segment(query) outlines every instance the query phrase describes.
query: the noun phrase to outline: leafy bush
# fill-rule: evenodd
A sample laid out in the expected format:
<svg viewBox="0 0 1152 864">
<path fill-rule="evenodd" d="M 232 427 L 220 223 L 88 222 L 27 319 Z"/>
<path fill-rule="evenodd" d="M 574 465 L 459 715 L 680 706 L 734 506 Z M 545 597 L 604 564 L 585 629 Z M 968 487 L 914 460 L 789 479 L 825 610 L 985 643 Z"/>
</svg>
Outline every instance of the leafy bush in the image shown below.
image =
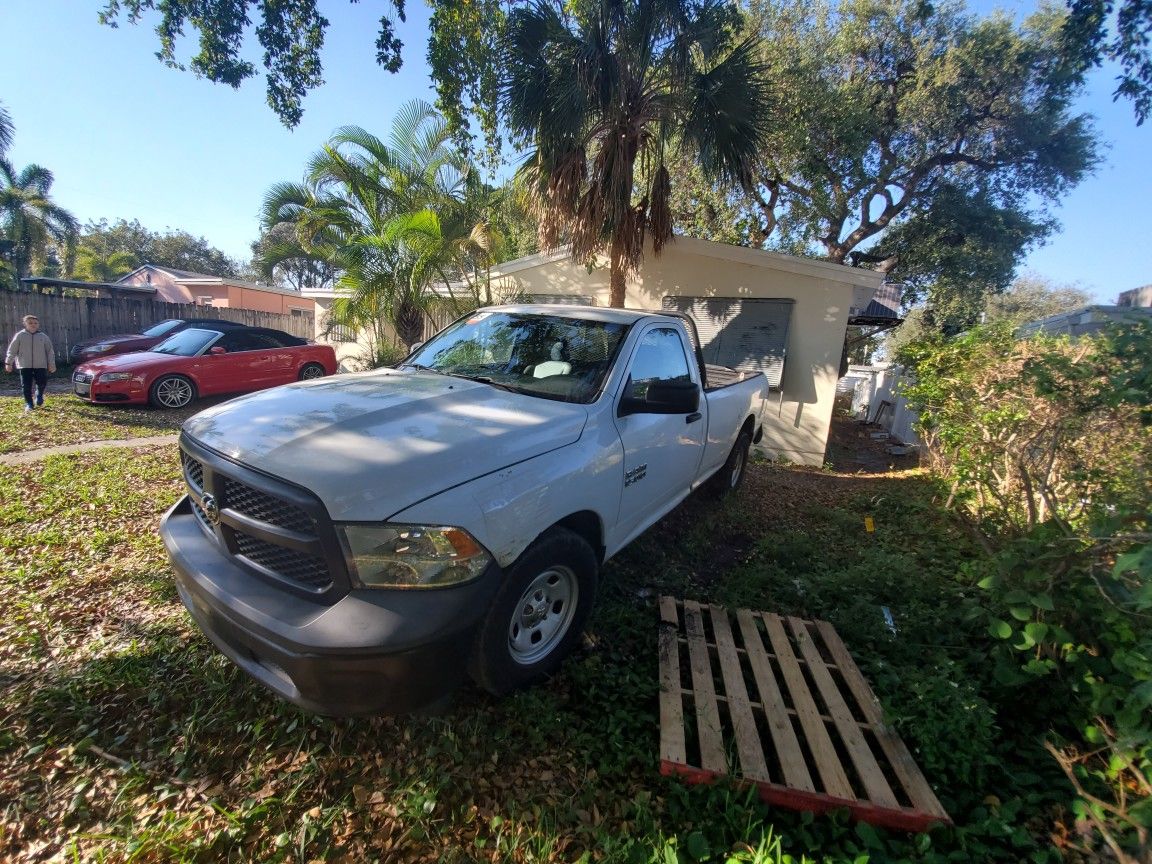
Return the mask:
<svg viewBox="0 0 1152 864">
<path fill-rule="evenodd" d="M 1047 724 L 1046 747 L 1070 781 L 1087 846 L 1106 845 L 1119 862 L 1135 862 L 1152 858 L 1152 539 L 1149 512 L 1152 490 L 1152 329 L 1145 323 L 1118 327 L 1093 338 L 1015 340 L 1006 328 L 978 328 L 954 340 L 925 340 L 906 346 L 901 358 L 916 375 L 904 392 L 918 412 L 932 466 L 950 485 L 949 503 L 966 515 L 989 556 L 967 568 L 964 575 L 986 591 L 987 627 L 997 646 L 992 658 L 1003 712 Z"/>
<path fill-rule="evenodd" d="M 394 366 L 402 361 L 410 353 L 404 348 L 389 342 L 376 342 L 352 358 L 352 363 L 358 371 L 366 371 L 379 368 Z"/>
</svg>

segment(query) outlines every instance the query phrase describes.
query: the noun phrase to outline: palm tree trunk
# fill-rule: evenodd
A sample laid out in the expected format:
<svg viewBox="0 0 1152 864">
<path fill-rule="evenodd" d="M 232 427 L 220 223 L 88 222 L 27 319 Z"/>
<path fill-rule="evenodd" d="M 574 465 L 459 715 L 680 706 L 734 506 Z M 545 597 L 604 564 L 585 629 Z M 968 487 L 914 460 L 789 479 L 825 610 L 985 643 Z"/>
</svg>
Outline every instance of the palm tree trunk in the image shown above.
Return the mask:
<svg viewBox="0 0 1152 864">
<path fill-rule="evenodd" d="M 401 300 L 396 309 L 394 324 L 398 335 L 405 346 L 408 347 L 423 340 L 424 318 L 424 312 L 420 305 L 409 300 Z"/>
<path fill-rule="evenodd" d="M 610 306 L 617 308 L 623 308 L 625 303 L 625 276 L 623 243 L 615 237 L 612 242 L 610 254 Z"/>
</svg>

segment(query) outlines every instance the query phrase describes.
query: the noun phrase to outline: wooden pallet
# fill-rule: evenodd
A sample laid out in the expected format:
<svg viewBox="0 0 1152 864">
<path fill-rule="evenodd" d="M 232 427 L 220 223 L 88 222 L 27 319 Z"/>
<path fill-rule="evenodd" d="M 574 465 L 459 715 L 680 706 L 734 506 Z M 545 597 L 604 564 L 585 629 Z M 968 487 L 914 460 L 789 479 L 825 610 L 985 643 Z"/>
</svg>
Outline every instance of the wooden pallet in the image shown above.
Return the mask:
<svg viewBox="0 0 1152 864">
<path fill-rule="evenodd" d="M 660 597 L 661 773 L 704 784 L 726 774 L 756 786 L 765 802 L 789 808 L 822 812 L 845 806 L 856 818 L 871 824 L 918 832 L 938 823 L 951 822 L 900 738 L 883 721 L 880 705 L 831 624 L 741 609 L 735 613 L 736 628 L 725 608 Z"/>
</svg>

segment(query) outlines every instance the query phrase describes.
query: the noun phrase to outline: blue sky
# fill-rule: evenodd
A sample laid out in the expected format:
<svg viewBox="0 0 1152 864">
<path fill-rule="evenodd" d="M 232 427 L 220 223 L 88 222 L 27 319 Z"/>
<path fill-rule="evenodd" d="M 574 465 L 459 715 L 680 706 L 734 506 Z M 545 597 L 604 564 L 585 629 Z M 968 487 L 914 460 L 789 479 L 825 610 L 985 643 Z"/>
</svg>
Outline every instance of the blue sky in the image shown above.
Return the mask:
<svg viewBox="0 0 1152 864">
<path fill-rule="evenodd" d="M 434 99 L 424 58 L 428 10 L 422 2 L 409 3 L 409 22 L 399 30 L 405 45 L 405 67 L 395 76 L 381 70 L 374 61 L 374 29 L 384 3 L 332 1 L 323 8 L 331 21 L 324 52 L 325 85 L 306 97 L 304 119 L 294 131 L 286 130 L 266 106 L 262 79 L 249 81 L 238 92 L 163 66 L 154 56 L 156 40 L 151 23 L 110 29 L 96 21 L 103 0 L 8 0 L 0 5 L 0 31 L 6 34 L 0 56 L 0 101 L 8 108 L 17 129 L 9 156 L 18 167 L 35 161 L 55 173 L 54 199 L 82 220 L 137 219 L 150 230 L 181 229 L 204 238 L 236 259 L 246 260 L 258 232 L 258 215 L 263 195 L 274 182 L 300 180 L 307 160 L 339 126 L 354 124 L 385 135 L 398 106 L 412 98 Z M 1078 110 L 1092 113 L 1107 149 L 1099 170 L 1064 199 L 1055 213 L 1063 229 L 1030 255 L 1024 268 L 1061 284 L 1078 284 L 1100 302 L 1113 302 L 1118 292 L 1152 282 L 1152 260 L 1143 253 L 1152 191 L 1152 122 L 1137 128 L 1128 102 L 1112 103 L 1112 73 L 1097 72 Z M 1018 15 L 1033 5 L 1019 0 L 1003 3 Z M 979 2 L 982 11 L 996 4 Z"/>
</svg>

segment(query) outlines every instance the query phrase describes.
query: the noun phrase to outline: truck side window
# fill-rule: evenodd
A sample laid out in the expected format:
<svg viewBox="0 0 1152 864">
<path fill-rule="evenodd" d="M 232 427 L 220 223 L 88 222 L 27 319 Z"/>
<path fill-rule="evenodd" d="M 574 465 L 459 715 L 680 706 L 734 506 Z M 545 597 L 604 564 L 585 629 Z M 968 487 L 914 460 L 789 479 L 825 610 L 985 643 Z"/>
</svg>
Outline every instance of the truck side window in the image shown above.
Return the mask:
<svg viewBox="0 0 1152 864">
<path fill-rule="evenodd" d="M 652 381 L 670 382 L 691 380 L 682 340 L 676 330 L 671 328 L 655 328 L 644 334 L 632 362 L 630 377 L 630 395 L 634 398 L 644 398 Z"/>
</svg>

